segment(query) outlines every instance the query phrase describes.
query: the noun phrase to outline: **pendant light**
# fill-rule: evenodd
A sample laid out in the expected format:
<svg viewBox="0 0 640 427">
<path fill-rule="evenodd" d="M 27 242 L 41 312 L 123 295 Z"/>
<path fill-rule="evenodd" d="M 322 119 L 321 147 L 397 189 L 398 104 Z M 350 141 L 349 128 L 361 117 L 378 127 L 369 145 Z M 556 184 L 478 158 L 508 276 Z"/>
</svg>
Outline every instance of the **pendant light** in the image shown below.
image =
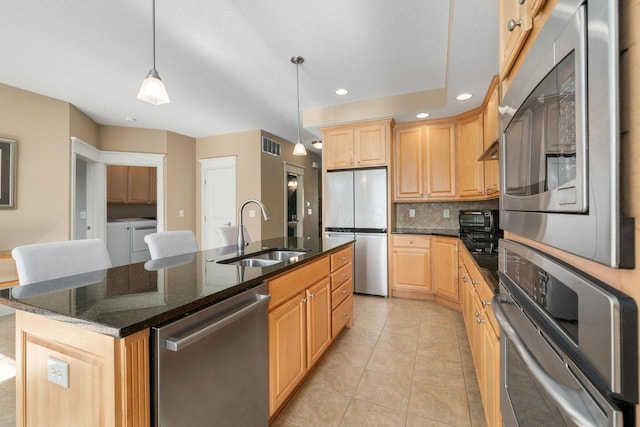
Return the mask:
<svg viewBox="0 0 640 427">
<path fill-rule="evenodd" d="M 296 65 L 296 70 L 297 92 L 297 101 L 298 137 L 297 142 L 294 147 L 293 155 L 299 156 L 308 155 L 304 145 L 301 143 L 300 136 L 300 106 L 299 83 L 299 75 L 298 71 L 299 65 L 304 62 L 304 58 L 300 56 L 291 56 L 291 62 Z"/>
<path fill-rule="evenodd" d="M 153 67 L 149 72 L 144 80 L 137 96 L 138 99 L 156 105 L 166 104 L 170 102 L 165 86 L 161 79 L 159 74 L 156 69 L 155 29 L 155 0 L 152 0 L 153 42 Z"/>
</svg>

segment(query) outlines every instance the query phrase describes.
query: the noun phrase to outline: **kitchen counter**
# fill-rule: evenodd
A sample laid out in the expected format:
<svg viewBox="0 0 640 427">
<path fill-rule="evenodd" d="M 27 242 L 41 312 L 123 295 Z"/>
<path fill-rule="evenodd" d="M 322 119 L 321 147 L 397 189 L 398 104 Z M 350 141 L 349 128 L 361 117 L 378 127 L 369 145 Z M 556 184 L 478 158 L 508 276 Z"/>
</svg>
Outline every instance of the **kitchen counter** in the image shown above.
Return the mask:
<svg viewBox="0 0 640 427">
<path fill-rule="evenodd" d="M 414 228 L 392 228 L 391 231 L 392 234 L 404 234 L 427 235 L 432 235 L 450 237 L 459 237 L 459 229 L 436 229 Z"/>
<path fill-rule="evenodd" d="M 36 314 L 116 338 L 123 338 L 141 330 L 173 320 L 256 286 L 267 279 L 353 242 L 350 238 L 314 238 L 307 240 L 300 238 L 277 238 L 250 243 L 245 249 L 245 255 L 276 248 L 292 250 L 297 249 L 307 251 L 304 255 L 267 267 L 245 267 L 217 262 L 235 258 L 237 254 L 235 245 L 165 259 L 121 266 L 102 271 L 0 290 L 0 303 L 24 311 Z"/>
</svg>

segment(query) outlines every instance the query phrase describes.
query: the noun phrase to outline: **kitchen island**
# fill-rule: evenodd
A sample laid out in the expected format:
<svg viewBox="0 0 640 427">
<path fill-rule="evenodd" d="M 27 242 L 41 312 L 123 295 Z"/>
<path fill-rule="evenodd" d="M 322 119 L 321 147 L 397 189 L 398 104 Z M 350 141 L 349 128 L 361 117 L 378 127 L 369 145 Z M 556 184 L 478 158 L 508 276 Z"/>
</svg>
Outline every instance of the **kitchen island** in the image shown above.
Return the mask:
<svg viewBox="0 0 640 427">
<path fill-rule="evenodd" d="M 273 249 L 302 250 L 303 254 L 266 267 L 249 267 L 227 263 L 237 257 L 235 245 L 157 261 L 115 267 L 105 271 L 1 290 L 0 303 L 16 308 L 16 351 L 17 425 L 150 425 L 150 367 L 149 328 L 177 319 L 264 283 L 288 276 L 320 261 L 328 265 L 332 255 L 350 249 L 353 241 L 349 239 L 310 239 L 283 238 L 252 242 L 245 250 L 245 256 Z M 67 362 L 68 372 L 60 372 L 55 366 L 56 361 Z M 47 364 L 53 360 L 54 368 Z"/>
</svg>

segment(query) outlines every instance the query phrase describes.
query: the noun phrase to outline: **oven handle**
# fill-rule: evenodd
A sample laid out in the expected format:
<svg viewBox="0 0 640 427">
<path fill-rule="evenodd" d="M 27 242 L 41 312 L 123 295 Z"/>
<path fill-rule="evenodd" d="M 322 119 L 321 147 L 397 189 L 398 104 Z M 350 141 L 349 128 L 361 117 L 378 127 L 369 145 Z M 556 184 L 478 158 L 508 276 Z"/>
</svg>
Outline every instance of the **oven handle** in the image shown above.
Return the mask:
<svg viewBox="0 0 640 427">
<path fill-rule="evenodd" d="M 555 381 L 544 369 L 529 349 L 509 320 L 509 316 L 506 311 L 517 309 L 514 305 L 509 303 L 508 297 L 498 294 L 493 297 L 492 304 L 495 316 L 504 335 L 510 340 L 530 371 L 537 381 L 547 393 L 555 402 L 560 409 L 565 412 L 572 421 L 581 426 L 590 426 L 597 427 L 598 423 L 590 415 L 587 407 L 581 397 L 579 392 Z M 511 308 L 504 307 L 509 305 L 514 306 Z"/>
</svg>

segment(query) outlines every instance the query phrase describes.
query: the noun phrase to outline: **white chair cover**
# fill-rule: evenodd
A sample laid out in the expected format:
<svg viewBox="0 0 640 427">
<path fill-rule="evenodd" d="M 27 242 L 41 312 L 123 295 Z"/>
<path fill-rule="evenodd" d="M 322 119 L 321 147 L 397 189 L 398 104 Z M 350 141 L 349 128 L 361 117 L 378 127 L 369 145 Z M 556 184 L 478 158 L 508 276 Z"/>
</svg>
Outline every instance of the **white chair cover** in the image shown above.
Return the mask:
<svg viewBox="0 0 640 427">
<path fill-rule="evenodd" d="M 168 231 L 149 234 L 144 237 L 144 241 L 148 244 L 152 260 L 174 256 L 198 251 L 198 245 L 194 233 L 190 230 L 180 230 L 176 231 Z"/>
<path fill-rule="evenodd" d="M 238 230 L 238 226 L 226 226 L 217 228 L 217 232 L 223 246 L 235 245 L 237 244 Z M 250 243 L 251 241 L 247 228 L 243 224 L 243 230 L 245 243 Z"/>
</svg>

